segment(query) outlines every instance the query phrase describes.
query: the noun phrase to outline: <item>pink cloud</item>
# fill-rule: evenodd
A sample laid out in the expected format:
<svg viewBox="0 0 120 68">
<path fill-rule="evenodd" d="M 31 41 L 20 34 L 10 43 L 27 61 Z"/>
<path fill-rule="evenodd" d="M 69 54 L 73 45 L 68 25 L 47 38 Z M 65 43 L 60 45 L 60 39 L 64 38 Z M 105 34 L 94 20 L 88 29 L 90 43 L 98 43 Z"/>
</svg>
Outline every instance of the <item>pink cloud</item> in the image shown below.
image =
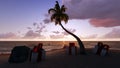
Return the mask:
<svg viewBox="0 0 120 68">
<path fill-rule="evenodd" d="M 34 22 L 33 25 L 34 26 L 38 26 L 38 23 Z"/>
<path fill-rule="evenodd" d="M 27 29 L 32 30 L 33 30 L 38 33 L 41 34 L 46 27 L 45 24 L 41 23 L 38 23 L 34 22 L 33 25 L 33 27 L 27 27 Z"/>
<path fill-rule="evenodd" d="M 97 34 L 92 34 L 94 35 L 90 35 L 83 38 L 87 39 L 92 39 L 97 38 Z"/>
<path fill-rule="evenodd" d="M 40 35 L 39 33 L 32 31 L 34 30 L 29 30 L 24 36 L 23 38 L 45 38 L 45 36 L 44 35 Z"/>
<path fill-rule="evenodd" d="M 96 27 L 105 27 L 118 26 L 120 25 L 120 20 L 112 19 L 91 19 L 90 22 L 90 24 Z"/>
<path fill-rule="evenodd" d="M 35 38 L 40 36 L 40 34 L 38 33 L 36 33 L 31 30 L 29 30 L 25 35 L 24 37 L 29 38 Z"/>
<path fill-rule="evenodd" d="M 51 31 L 56 35 L 50 35 L 50 38 L 53 39 L 60 39 L 66 37 L 67 35 L 71 35 L 69 34 L 68 33 L 64 31 L 63 32 L 55 31 Z M 66 29 L 69 31 L 73 33 L 77 31 L 74 29 Z"/>
<path fill-rule="evenodd" d="M 53 39 L 59 39 L 64 38 L 64 35 L 50 35 L 50 38 Z"/>
<path fill-rule="evenodd" d="M 58 31 L 52 31 L 53 33 L 57 34 L 61 33 Z"/>
<path fill-rule="evenodd" d="M 105 38 L 120 38 L 120 29 L 114 28 L 112 31 L 103 36 Z"/>
<path fill-rule="evenodd" d="M 66 29 L 69 31 L 73 33 L 77 31 L 74 29 Z M 63 31 L 62 34 L 67 35 L 71 35 L 69 34 L 65 31 Z"/>
<path fill-rule="evenodd" d="M 47 18 L 42 21 L 46 24 L 47 24 L 51 22 L 50 19 Z"/>
<path fill-rule="evenodd" d="M 45 27 L 46 26 L 40 26 L 42 27 L 38 27 L 40 28 L 36 30 L 36 32 L 41 33 Z"/>
<path fill-rule="evenodd" d="M 33 29 L 31 27 L 27 27 L 27 29 L 30 29 L 28 30 Z"/>
<path fill-rule="evenodd" d="M 34 38 L 32 39 L 36 38 L 40 39 L 43 38 L 41 39 L 46 38 L 45 36 L 41 34 L 41 33 L 45 31 L 44 29 L 46 28 L 45 24 L 41 23 L 38 23 L 34 22 L 32 27 L 27 27 L 28 30 L 22 38 L 30 38 L 30 39 Z"/>
<path fill-rule="evenodd" d="M 120 10 L 120 6 L 119 8 L 120 4 L 120 0 L 63 0 L 63 2 L 67 8 L 67 13 L 71 19 L 89 19 L 93 20 L 89 22 L 94 26 L 99 27 L 107 27 L 120 26 L 120 12 L 119 14 Z M 103 25 L 104 24 L 106 25 Z"/>
<path fill-rule="evenodd" d="M 0 39 L 9 39 L 18 38 L 18 37 L 15 33 L 9 32 L 7 33 L 0 34 Z"/>
<path fill-rule="evenodd" d="M 66 37 L 67 35 L 71 35 L 64 31 L 62 32 L 56 31 L 54 31 L 52 32 L 56 34 L 54 35 L 50 35 L 50 38 L 55 39 L 60 39 Z M 69 31 L 73 33 L 77 31 L 74 29 L 66 29 Z"/>
</svg>

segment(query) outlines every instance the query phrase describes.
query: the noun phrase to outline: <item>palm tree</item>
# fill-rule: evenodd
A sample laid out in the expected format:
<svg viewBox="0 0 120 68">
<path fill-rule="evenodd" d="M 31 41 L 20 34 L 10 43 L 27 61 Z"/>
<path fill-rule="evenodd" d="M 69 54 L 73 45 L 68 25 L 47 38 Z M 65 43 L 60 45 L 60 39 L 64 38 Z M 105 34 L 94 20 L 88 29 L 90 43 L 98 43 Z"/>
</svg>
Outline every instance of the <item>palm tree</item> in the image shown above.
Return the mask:
<svg viewBox="0 0 120 68">
<path fill-rule="evenodd" d="M 56 26 L 57 24 L 61 26 L 65 31 L 71 35 L 77 40 L 80 47 L 80 54 L 86 54 L 84 45 L 83 44 L 79 37 L 78 37 L 69 31 L 65 28 L 64 27 L 61 22 L 62 21 L 64 21 L 66 24 L 68 21 L 69 17 L 65 12 L 66 9 L 64 5 L 63 4 L 60 8 L 58 1 L 57 0 L 54 8 L 50 8 L 48 11 L 49 15 L 52 11 L 51 20 L 52 21 L 56 22 L 55 23 Z"/>
</svg>

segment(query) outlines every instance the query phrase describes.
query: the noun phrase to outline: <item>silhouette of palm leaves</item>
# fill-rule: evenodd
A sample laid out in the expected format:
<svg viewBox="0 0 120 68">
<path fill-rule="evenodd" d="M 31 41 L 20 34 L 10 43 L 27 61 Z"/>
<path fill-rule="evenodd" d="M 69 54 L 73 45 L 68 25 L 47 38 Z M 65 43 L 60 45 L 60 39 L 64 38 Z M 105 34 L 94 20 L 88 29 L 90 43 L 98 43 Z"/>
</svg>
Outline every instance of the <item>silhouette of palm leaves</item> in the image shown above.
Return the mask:
<svg viewBox="0 0 120 68">
<path fill-rule="evenodd" d="M 66 23 L 68 22 L 69 17 L 65 12 L 66 9 L 64 5 L 63 5 L 60 7 L 58 3 L 58 1 L 56 1 L 56 4 L 54 8 L 50 8 L 48 11 L 49 15 L 52 11 L 53 14 L 51 16 L 51 21 L 54 21 L 55 23 L 55 25 L 62 23 L 60 22 L 63 21 Z"/>
</svg>

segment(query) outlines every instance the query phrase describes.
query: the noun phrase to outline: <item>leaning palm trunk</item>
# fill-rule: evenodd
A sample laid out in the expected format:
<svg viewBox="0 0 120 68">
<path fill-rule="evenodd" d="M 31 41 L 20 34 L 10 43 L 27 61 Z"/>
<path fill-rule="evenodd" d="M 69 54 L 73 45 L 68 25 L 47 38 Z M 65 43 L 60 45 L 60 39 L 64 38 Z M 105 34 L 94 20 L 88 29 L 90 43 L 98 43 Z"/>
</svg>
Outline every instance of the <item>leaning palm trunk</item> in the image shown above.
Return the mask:
<svg viewBox="0 0 120 68">
<path fill-rule="evenodd" d="M 69 17 L 65 12 L 66 9 L 64 5 L 63 4 L 60 8 L 58 1 L 56 1 L 55 7 L 48 10 L 49 15 L 51 10 L 53 13 L 51 17 L 51 21 L 55 21 L 55 25 L 59 24 L 66 32 L 70 34 L 74 37 L 75 37 L 78 42 L 80 49 L 80 54 L 86 54 L 84 46 L 82 42 L 79 37 L 78 37 L 72 33 L 70 32 L 66 29 L 65 29 L 61 23 L 61 21 L 65 21 L 65 23 L 67 23 L 69 18 Z"/>
<path fill-rule="evenodd" d="M 78 37 L 72 33 L 70 32 L 66 29 L 65 29 L 61 23 L 62 22 L 59 23 L 62 28 L 68 33 L 74 37 L 77 41 L 79 45 L 80 49 L 80 54 L 86 54 L 84 45 L 83 44 L 79 37 Z"/>
</svg>

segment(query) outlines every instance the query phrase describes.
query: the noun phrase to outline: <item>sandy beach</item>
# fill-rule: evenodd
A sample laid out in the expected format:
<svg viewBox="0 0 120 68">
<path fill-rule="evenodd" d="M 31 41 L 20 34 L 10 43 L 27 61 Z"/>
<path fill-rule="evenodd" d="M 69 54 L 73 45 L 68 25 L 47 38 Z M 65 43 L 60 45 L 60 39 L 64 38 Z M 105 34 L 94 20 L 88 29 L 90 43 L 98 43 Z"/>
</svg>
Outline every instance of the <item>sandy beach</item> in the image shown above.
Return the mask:
<svg viewBox="0 0 120 68">
<path fill-rule="evenodd" d="M 78 55 L 74 56 L 72 55 L 68 55 L 66 54 L 64 49 L 58 49 L 60 50 L 55 50 L 47 52 L 46 55 L 46 60 L 42 61 L 38 63 L 32 63 L 28 61 L 27 61 L 23 63 L 8 63 L 8 61 L 9 55 L 0 55 L 0 68 L 120 68 L 120 51 L 118 50 L 110 50 L 110 52 L 109 56 L 100 56 L 92 54 L 92 50 L 91 49 L 87 49 L 87 55 Z"/>
</svg>

